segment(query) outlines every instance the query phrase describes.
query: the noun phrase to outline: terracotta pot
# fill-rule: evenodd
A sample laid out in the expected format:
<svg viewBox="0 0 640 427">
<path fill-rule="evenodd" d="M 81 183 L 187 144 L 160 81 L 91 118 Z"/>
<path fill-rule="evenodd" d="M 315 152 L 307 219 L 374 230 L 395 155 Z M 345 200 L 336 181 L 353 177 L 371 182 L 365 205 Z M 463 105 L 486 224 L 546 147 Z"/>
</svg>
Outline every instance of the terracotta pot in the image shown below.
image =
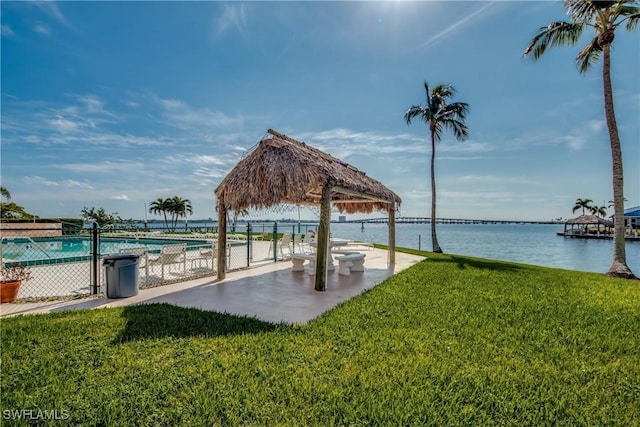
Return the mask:
<svg viewBox="0 0 640 427">
<path fill-rule="evenodd" d="M 4 282 L 0 283 L 0 303 L 12 302 L 16 300 L 18 295 L 19 289 L 21 285 L 21 281 L 14 281 L 10 282 Z"/>
</svg>

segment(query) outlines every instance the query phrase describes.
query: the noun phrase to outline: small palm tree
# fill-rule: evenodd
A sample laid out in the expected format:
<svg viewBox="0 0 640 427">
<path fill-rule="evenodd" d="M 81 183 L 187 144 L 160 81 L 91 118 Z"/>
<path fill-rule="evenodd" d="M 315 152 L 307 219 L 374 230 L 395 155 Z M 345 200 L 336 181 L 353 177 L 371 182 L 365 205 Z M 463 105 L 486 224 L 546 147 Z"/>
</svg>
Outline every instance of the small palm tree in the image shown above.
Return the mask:
<svg viewBox="0 0 640 427">
<path fill-rule="evenodd" d="M 11 194 L 7 188 L 3 187 L 0 186 L 0 196 L 8 201 L 12 200 L 11 199 Z"/>
<path fill-rule="evenodd" d="M 249 215 L 249 212 L 247 208 L 241 208 L 243 209 L 234 210 L 233 213 L 233 218 L 232 229 L 235 233 L 236 222 L 237 224 L 238 217 L 244 217 Z"/>
<path fill-rule="evenodd" d="M 582 215 L 585 215 L 585 209 L 589 210 L 593 209 L 591 203 L 593 203 L 593 200 L 589 199 L 585 199 L 577 198 L 575 204 L 572 211 L 574 214 L 577 210 L 582 209 Z"/>
<path fill-rule="evenodd" d="M 192 214 L 192 206 L 190 200 L 182 198 L 178 196 L 174 196 L 173 198 L 169 199 L 169 211 L 172 217 L 172 227 L 175 232 L 177 226 L 177 222 L 180 217 L 185 217 L 186 220 L 188 214 Z"/>
<path fill-rule="evenodd" d="M 603 80 L 603 91 L 605 115 L 609 136 L 612 160 L 614 215 L 614 243 L 613 260 L 607 275 L 626 278 L 636 278 L 626 264 L 625 240 L 623 167 L 621 146 L 615 117 L 611 79 L 611 61 L 610 54 L 616 30 L 624 23 L 627 31 L 635 30 L 640 19 L 640 8 L 637 0 L 606 1 L 584 0 L 564 0 L 565 9 L 572 22 L 557 21 L 541 28 L 537 35 L 531 40 L 524 53 L 525 57 L 530 54 L 536 59 L 540 58 L 549 46 L 573 45 L 577 43 L 585 28 L 592 28 L 596 35 L 578 54 L 576 58 L 581 73 L 586 73 L 602 54 L 603 62 L 602 72 Z"/>
<path fill-rule="evenodd" d="M 450 85 L 438 84 L 430 90 L 426 80 L 424 86 L 426 98 L 426 105 L 411 106 L 405 114 L 404 118 L 407 124 L 411 124 L 412 120 L 417 118 L 428 124 L 431 138 L 431 191 L 432 195 L 431 212 L 431 228 L 433 252 L 442 253 L 442 249 L 439 245 L 436 233 L 436 197 L 435 164 L 436 141 L 441 141 L 443 130 L 450 129 L 458 140 L 462 140 L 469 136 L 465 120 L 469 107 L 467 103 L 461 102 L 454 102 L 447 105 L 447 100 L 454 95 L 455 89 Z"/>
<path fill-rule="evenodd" d="M 154 201 L 150 203 L 149 212 L 153 214 L 163 214 L 164 220 L 165 228 L 168 228 L 168 221 L 167 214 L 169 210 L 170 204 L 170 199 L 165 199 L 159 198 Z"/>
<path fill-rule="evenodd" d="M 591 206 L 589 209 L 593 215 L 599 216 L 604 218 L 606 215 L 607 211 L 605 206 Z"/>
</svg>

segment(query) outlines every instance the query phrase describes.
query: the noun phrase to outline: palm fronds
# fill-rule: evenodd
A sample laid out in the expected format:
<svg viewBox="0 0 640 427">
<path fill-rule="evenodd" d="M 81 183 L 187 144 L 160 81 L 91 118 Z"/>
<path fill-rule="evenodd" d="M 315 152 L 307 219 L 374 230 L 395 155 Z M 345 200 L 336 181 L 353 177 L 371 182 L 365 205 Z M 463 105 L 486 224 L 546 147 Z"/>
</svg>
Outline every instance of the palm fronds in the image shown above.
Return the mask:
<svg viewBox="0 0 640 427">
<path fill-rule="evenodd" d="M 602 49 L 598 41 L 598 37 L 596 37 L 577 55 L 576 60 L 579 66 L 580 73 L 584 73 L 595 63 L 599 60 Z"/>
<path fill-rule="evenodd" d="M 541 27 L 537 35 L 534 37 L 525 50 L 524 56 L 532 54 L 534 59 L 539 59 L 545 52 L 548 47 L 555 47 L 563 45 L 571 45 L 576 43 L 580 37 L 584 28 L 583 23 L 570 23 L 562 21 L 557 21 L 550 24 L 546 27 Z"/>
</svg>

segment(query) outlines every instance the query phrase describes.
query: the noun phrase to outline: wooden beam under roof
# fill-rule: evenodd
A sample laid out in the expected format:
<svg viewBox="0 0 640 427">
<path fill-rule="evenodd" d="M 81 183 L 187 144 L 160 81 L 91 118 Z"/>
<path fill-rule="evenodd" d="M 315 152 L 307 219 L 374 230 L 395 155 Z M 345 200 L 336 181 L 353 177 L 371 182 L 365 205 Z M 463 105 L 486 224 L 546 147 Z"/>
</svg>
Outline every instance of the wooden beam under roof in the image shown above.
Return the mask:
<svg viewBox="0 0 640 427">
<path fill-rule="evenodd" d="M 389 200 L 373 195 L 366 193 L 360 192 L 343 187 L 339 186 L 333 187 L 333 191 L 338 193 L 350 195 L 362 198 L 366 200 L 361 200 L 361 202 L 365 202 L 369 201 L 376 202 L 393 203 L 393 201 Z"/>
</svg>

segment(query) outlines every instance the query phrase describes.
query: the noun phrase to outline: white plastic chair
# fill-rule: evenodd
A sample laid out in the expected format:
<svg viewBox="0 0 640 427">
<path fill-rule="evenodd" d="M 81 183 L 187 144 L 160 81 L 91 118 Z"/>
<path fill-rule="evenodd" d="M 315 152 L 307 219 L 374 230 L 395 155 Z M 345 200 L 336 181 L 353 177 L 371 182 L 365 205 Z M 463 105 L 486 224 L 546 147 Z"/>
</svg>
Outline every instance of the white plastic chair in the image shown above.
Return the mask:
<svg viewBox="0 0 640 427">
<path fill-rule="evenodd" d="M 293 251 L 296 252 L 302 252 L 302 235 L 300 234 L 294 234 L 293 237 Z"/>
<path fill-rule="evenodd" d="M 315 253 L 315 248 L 310 244 L 314 241 L 315 235 L 310 232 L 306 233 L 302 240 L 301 245 L 301 251 L 304 253 Z"/>
<path fill-rule="evenodd" d="M 161 277 L 164 282 L 164 270 L 165 265 L 169 265 L 170 270 L 172 264 L 183 263 L 183 272 L 186 272 L 186 243 L 181 243 L 177 244 L 171 244 L 162 246 L 160 254 L 148 256 L 148 263 L 150 266 L 159 265 L 161 266 Z"/>
<path fill-rule="evenodd" d="M 120 248 L 118 253 L 122 253 L 139 255 L 139 268 L 144 268 L 145 278 L 148 277 L 149 272 L 148 251 L 148 247 L 131 247 L 127 248 Z"/>
<path fill-rule="evenodd" d="M 191 269 L 193 270 L 195 261 L 199 262 L 198 263 L 198 268 L 202 267 L 202 261 L 205 261 L 206 268 L 208 268 L 209 260 L 211 260 L 211 269 L 215 271 L 215 261 L 217 253 L 217 246 L 216 242 L 212 242 L 212 243 L 206 246 L 200 248 L 195 258 L 191 259 Z"/>
<path fill-rule="evenodd" d="M 291 245 L 292 239 L 292 233 L 284 233 L 282 238 L 280 239 L 278 243 L 278 247 L 280 251 L 281 258 L 285 258 L 285 248 L 289 257 L 292 253 Z"/>
</svg>

